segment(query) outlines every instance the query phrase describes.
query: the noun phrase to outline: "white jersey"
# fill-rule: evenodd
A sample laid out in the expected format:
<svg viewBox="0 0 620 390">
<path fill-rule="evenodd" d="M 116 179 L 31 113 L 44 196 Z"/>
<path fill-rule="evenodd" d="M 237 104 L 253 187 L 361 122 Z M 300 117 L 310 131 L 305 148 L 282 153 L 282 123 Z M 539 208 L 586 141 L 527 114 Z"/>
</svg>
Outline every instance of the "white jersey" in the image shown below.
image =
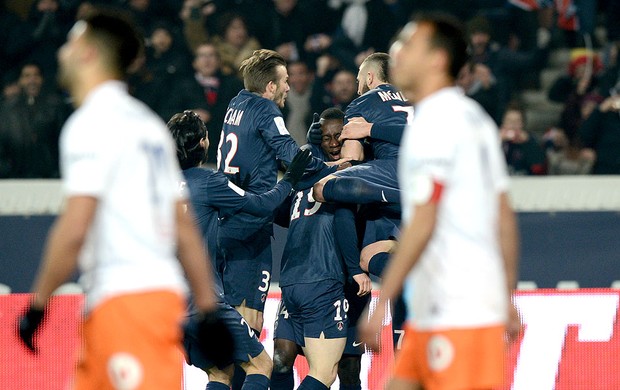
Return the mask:
<svg viewBox="0 0 620 390">
<path fill-rule="evenodd" d="M 180 197 L 177 185 L 182 179 L 172 139 L 164 123 L 142 103 L 128 95 L 125 84 L 117 81 L 111 81 L 103 84 L 89 94 L 83 104 L 69 119 L 63 129 L 60 142 L 63 185 L 66 196 L 91 196 L 98 199 L 97 212 L 79 259 L 81 275 L 80 282 L 87 294 L 87 309 L 91 309 L 103 299 L 120 294 L 165 289 L 170 289 L 183 293 L 187 290 L 182 269 L 176 257 L 176 203 Z"/>
<path fill-rule="evenodd" d="M 415 204 L 427 199 L 433 186 L 443 187 L 439 201 L 435 230 L 419 261 L 408 275 L 405 292 L 413 325 L 419 329 L 439 329 L 496 325 L 506 321 L 508 305 L 504 267 L 498 240 L 499 194 L 507 190 L 508 182 L 504 158 L 501 153 L 497 126 L 476 102 L 466 97 L 456 88 L 444 88 L 421 101 L 416 107 L 416 117 L 405 133 L 400 151 L 399 170 L 404 224 L 411 223 Z"/>
</svg>

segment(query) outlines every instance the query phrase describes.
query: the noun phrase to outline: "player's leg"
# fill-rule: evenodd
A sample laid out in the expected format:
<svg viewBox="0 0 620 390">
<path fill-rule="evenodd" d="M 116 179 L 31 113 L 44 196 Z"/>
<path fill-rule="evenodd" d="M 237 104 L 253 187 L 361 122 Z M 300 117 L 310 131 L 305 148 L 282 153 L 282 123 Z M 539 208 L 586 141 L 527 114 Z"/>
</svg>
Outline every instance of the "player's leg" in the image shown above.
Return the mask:
<svg viewBox="0 0 620 390">
<path fill-rule="evenodd" d="M 300 385 L 298 389 L 327 389 L 335 380 L 337 373 L 337 367 L 346 343 L 347 327 L 348 320 L 347 315 L 348 303 L 344 297 L 343 284 L 335 280 L 326 280 L 318 283 L 309 283 L 283 287 L 282 290 L 283 298 L 293 323 L 301 324 L 303 331 L 303 350 L 309 365 L 309 373 Z"/>
<path fill-rule="evenodd" d="M 358 288 L 356 284 L 347 282 L 344 286 L 344 294 L 349 306 L 347 311 L 348 319 L 347 340 L 343 355 L 338 365 L 338 375 L 340 382 L 340 390 L 361 390 L 361 384 L 360 375 L 361 367 L 361 358 L 365 351 L 365 344 L 358 341 L 357 332 L 357 324 L 365 308 L 370 300 L 370 294 L 361 297 L 357 296 Z"/>
<path fill-rule="evenodd" d="M 235 343 L 235 348 L 233 358 L 236 365 L 249 373 L 243 384 L 242 388 L 253 389 L 267 389 L 269 385 L 269 379 L 272 369 L 271 359 L 253 331 L 239 313 L 228 304 L 223 302 L 218 304 L 221 317 L 232 333 Z M 184 344 L 187 362 L 205 371 L 209 377 L 209 388 L 219 389 L 228 388 L 232 385 L 233 364 L 221 370 L 214 366 L 212 362 L 205 358 L 198 347 L 198 330 L 196 321 L 191 315 L 185 326 Z"/>
<path fill-rule="evenodd" d="M 377 202 L 382 203 L 400 203 L 400 192 L 398 184 L 396 169 L 396 162 L 388 160 L 374 160 L 369 162 L 349 168 L 326 177 L 315 184 L 313 188 L 313 196 L 317 201 L 324 202 L 338 202 L 364 204 Z"/>
<path fill-rule="evenodd" d="M 244 232 L 249 235 L 242 240 L 234 238 L 235 230 L 229 231 L 226 238 L 220 238 L 220 253 L 223 258 L 224 268 L 222 276 L 226 301 L 238 310 L 248 324 L 259 336 L 263 326 L 263 311 L 271 281 L 272 258 L 271 245 L 272 225 L 268 227 L 261 227 L 251 232 Z"/>
<path fill-rule="evenodd" d="M 272 372 L 273 364 L 271 358 L 264 349 L 259 355 L 250 359 L 249 361 L 240 363 L 240 367 L 244 370 L 246 375 L 242 388 L 244 390 L 253 390 L 268 389 L 270 384 L 270 377 Z"/>
<path fill-rule="evenodd" d="M 322 337 L 316 338 L 305 337 L 305 346 L 303 350 L 309 365 L 309 371 L 308 375 L 321 383 L 324 387 L 319 386 L 313 381 L 306 381 L 307 377 L 302 382 L 299 389 L 313 389 L 328 388 L 332 385 L 336 378 L 338 370 L 338 363 L 343 353 L 346 342 L 346 337 L 331 339 L 326 338 L 323 334 Z"/>
<path fill-rule="evenodd" d="M 293 390 L 294 386 L 294 373 L 293 366 L 300 347 L 293 341 L 289 340 L 276 338 L 274 341 L 273 368 L 271 384 L 271 390 Z"/>
<path fill-rule="evenodd" d="M 361 390 L 361 382 L 360 378 L 361 366 L 361 355 L 343 355 L 338 364 L 338 377 L 340 381 L 340 390 Z"/>
<path fill-rule="evenodd" d="M 293 367 L 297 355 L 301 353 L 301 348 L 299 344 L 303 337 L 300 333 L 301 329 L 296 332 L 293 323 L 285 306 L 282 300 L 280 302 L 277 315 L 274 326 L 274 341 L 273 364 L 273 370 L 271 378 L 271 390 L 293 390 L 294 386 L 294 372 Z"/>
</svg>

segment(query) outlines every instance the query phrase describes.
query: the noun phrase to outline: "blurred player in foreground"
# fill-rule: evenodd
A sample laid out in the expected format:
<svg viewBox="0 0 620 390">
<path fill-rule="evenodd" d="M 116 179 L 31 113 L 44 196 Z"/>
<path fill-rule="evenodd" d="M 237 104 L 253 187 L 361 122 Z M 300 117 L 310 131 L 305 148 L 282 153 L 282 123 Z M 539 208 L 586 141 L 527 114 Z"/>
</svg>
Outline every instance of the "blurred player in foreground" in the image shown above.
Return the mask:
<svg viewBox="0 0 620 390">
<path fill-rule="evenodd" d="M 403 30 L 394 55 L 393 81 L 416 106 L 416 117 L 404 135 L 399 162 L 399 177 L 403 198 L 403 227 L 399 247 L 384 272 L 381 292 L 375 311 L 362 329 L 365 341 L 373 348 L 379 348 L 377 339 L 385 313 L 385 303 L 395 298 L 405 282 L 408 313 L 412 313 L 403 347 L 396 361 L 394 374 L 388 389 L 494 389 L 502 386 L 506 334 L 513 340 L 521 329 L 518 314 L 511 302 L 511 295 L 515 287 L 518 256 L 518 236 L 515 216 L 508 200 L 508 182 L 505 164 L 499 146 L 497 127 L 479 105 L 462 94 L 453 84 L 467 57 L 464 35 L 456 23 L 442 16 L 420 16 Z"/>
<path fill-rule="evenodd" d="M 182 176 L 175 155 L 175 148 L 164 123 L 142 103 L 129 96 L 126 85 L 121 81 L 141 50 L 142 39 L 131 24 L 120 15 L 109 12 L 94 12 L 76 23 L 69 34 L 67 43 L 59 50 L 60 82 L 70 93 L 77 109 L 63 128 L 61 139 L 62 174 L 66 205 L 49 234 L 40 271 L 33 287 L 34 301 L 19 323 L 19 336 L 30 349 L 36 351 L 33 336 L 43 321 L 47 302 L 55 289 L 72 276 L 78 264 L 81 270 L 80 282 L 86 294 L 86 315 L 82 330 L 83 344 L 74 385 L 75 389 L 180 389 L 182 384 L 183 366 L 179 353 L 181 346 L 181 323 L 185 309 L 186 275 L 192 288 L 195 306 L 200 313 L 199 329 L 202 336 L 200 347 L 206 355 L 228 359 L 232 351 L 222 347 L 231 336 L 216 315 L 216 300 L 211 287 L 212 275 L 205 261 L 206 255 L 191 213 L 184 212 L 184 201 L 177 189 Z"/>
</svg>

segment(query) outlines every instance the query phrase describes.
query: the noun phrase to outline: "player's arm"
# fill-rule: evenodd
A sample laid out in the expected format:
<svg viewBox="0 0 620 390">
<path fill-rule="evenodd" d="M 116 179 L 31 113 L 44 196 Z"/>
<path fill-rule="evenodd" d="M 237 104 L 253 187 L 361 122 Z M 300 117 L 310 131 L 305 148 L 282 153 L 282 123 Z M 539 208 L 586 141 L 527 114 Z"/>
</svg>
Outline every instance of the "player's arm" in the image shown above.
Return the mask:
<svg viewBox="0 0 620 390">
<path fill-rule="evenodd" d="M 52 228 L 45 247 L 42 264 L 33 288 L 35 295 L 33 306 L 43 309 L 53 291 L 71 277 L 77 268 L 77 259 L 97 210 L 98 199 L 88 196 L 72 196 L 67 199 L 65 209 Z"/>
<path fill-rule="evenodd" d="M 397 297 L 409 272 L 417 262 L 425 249 L 433 234 L 437 218 L 438 203 L 439 197 L 434 195 L 441 192 L 441 184 L 434 184 L 433 195 L 429 196 L 426 201 L 417 203 L 414 207 L 414 217 L 403 229 L 398 249 L 388 263 L 383 275 L 381 292 L 375 310 L 367 323 L 363 324 L 360 331 L 363 339 L 371 349 L 379 350 L 380 345 L 376 335 L 380 332 L 385 314 L 386 303 L 391 302 Z"/>
<path fill-rule="evenodd" d="M 20 338 L 31 351 L 36 352 L 38 348 L 34 345 L 33 337 L 42 323 L 45 313 L 45 307 L 53 291 L 70 278 L 76 269 L 78 256 L 83 245 L 95 215 L 98 202 L 96 198 L 87 196 L 72 196 L 67 199 L 65 209 L 54 224 L 49 233 L 43 256 L 43 261 L 33 286 L 34 299 L 26 313 L 21 316 L 18 327 Z"/>
<path fill-rule="evenodd" d="M 342 159 L 347 160 L 364 161 L 364 150 L 362 142 L 360 140 L 352 139 L 347 139 L 342 143 L 341 153 Z"/>
<path fill-rule="evenodd" d="M 362 139 L 367 137 L 392 143 L 392 144 L 399 145 L 406 126 L 405 124 L 391 124 L 369 123 L 362 117 L 350 118 L 346 126 L 345 124 L 339 140 Z"/>
<path fill-rule="evenodd" d="M 209 257 L 205 250 L 203 242 L 197 227 L 194 222 L 193 212 L 191 207 L 185 208 L 186 204 L 182 201 L 178 201 L 176 205 L 177 238 L 178 250 L 178 257 L 188 279 L 193 295 L 194 303 L 201 312 L 213 312 L 216 307 L 216 300 L 211 288 L 212 284 L 211 281 L 213 277 L 210 267 L 206 266 L 209 264 Z"/>
<path fill-rule="evenodd" d="M 358 284 L 359 288 L 357 295 L 363 296 L 371 292 L 372 286 L 369 276 L 361 269 L 360 262 L 360 253 L 358 247 L 358 239 L 355 220 L 355 205 L 346 205 L 342 204 L 336 209 L 334 217 L 335 233 L 336 242 L 345 263 L 347 274 Z"/>
<path fill-rule="evenodd" d="M 519 254 L 519 236 L 517 223 L 515 214 L 510 204 L 508 195 L 504 192 L 499 195 L 499 205 L 500 209 L 499 216 L 499 242 L 503 259 L 507 286 L 506 285 L 508 297 L 512 297 L 517 284 L 517 274 Z M 515 340 L 520 332 L 521 325 L 518 313 L 513 305 L 510 306 L 509 319 L 507 326 L 507 334 L 511 340 Z"/>
</svg>

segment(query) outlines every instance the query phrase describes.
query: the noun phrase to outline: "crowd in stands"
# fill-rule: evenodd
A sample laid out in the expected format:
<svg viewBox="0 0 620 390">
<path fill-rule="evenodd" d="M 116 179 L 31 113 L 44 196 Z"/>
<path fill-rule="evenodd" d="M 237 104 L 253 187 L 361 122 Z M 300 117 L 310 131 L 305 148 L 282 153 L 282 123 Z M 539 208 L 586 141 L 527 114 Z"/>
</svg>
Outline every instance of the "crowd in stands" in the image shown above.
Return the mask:
<svg viewBox="0 0 620 390">
<path fill-rule="evenodd" d="M 574 174 L 620 174 L 620 83 L 618 61 L 620 42 L 620 0 L 589 1 L 501 0 L 434 1 L 421 0 L 44 0 L 18 1 L 0 0 L 0 78 L 3 93 L 0 102 L 0 178 L 58 178 L 58 138 L 62 125 L 72 110 L 68 96 L 56 86 L 56 53 L 76 19 L 93 7 L 112 4 L 126 9 L 141 28 L 145 38 L 145 53 L 128 82 L 130 92 L 149 106 L 166 122 L 174 113 L 189 109 L 197 112 L 209 129 L 210 162 L 215 163 L 221 127 L 228 102 L 244 87 L 238 71 L 240 63 L 258 48 L 275 49 L 288 61 L 290 91 L 283 111 L 288 129 L 299 144 L 305 143 L 305 135 L 313 114 L 329 107 L 345 109 L 357 93 L 356 76 L 359 63 L 371 52 L 388 52 L 393 38 L 412 13 L 438 9 L 452 13 L 467 24 L 471 59 L 461 72 L 458 82 L 466 94 L 479 102 L 501 128 L 501 139 L 511 173 L 517 175 Z M 557 47 L 572 48 L 571 59 L 565 74 L 555 82 L 548 92 L 548 99 L 565 105 L 560 120 L 553 128 L 526 132 L 526 114 L 519 96 L 523 90 L 540 88 L 539 75 L 547 64 L 550 52 Z M 603 42 L 594 35 L 595 26 L 602 26 L 608 35 Z"/>
</svg>

